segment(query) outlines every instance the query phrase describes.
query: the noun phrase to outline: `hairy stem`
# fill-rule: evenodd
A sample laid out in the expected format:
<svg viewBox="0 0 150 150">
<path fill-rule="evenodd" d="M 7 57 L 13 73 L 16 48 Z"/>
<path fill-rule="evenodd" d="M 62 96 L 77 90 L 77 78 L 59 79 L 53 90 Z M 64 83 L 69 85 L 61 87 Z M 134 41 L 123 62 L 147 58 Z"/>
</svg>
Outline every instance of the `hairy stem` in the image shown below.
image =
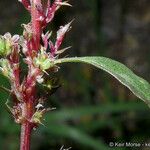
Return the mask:
<svg viewBox="0 0 150 150">
<path fill-rule="evenodd" d="M 21 134 L 20 141 L 21 139 L 20 144 L 20 150 L 30 150 L 30 144 L 31 134 L 33 126 L 31 122 L 28 120 L 32 117 L 33 109 L 33 102 L 32 104 L 30 100 L 29 102 L 23 104 L 22 108 L 23 108 L 22 112 L 24 117 L 24 121 L 21 126 Z"/>
<path fill-rule="evenodd" d="M 40 15 L 37 9 L 38 6 L 36 5 L 41 3 L 41 0 L 32 0 L 31 7 L 31 17 L 32 27 L 33 35 L 33 39 L 35 43 L 35 45 L 34 50 L 38 51 L 40 44 L 41 29 L 40 21 L 38 20 L 40 17 Z"/>
<path fill-rule="evenodd" d="M 24 120 L 21 126 L 21 139 L 20 150 L 30 150 L 30 143 L 31 135 L 33 127 L 33 123 L 31 122 L 30 122 L 33 115 L 35 111 L 34 107 L 35 103 L 35 86 L 36 80 L 33 76 L 31 72 L 32 72 L 32 63 L 31 65 L 29 64 L 28 68 L 29 68 L 25 86 L 26 89 L 24 102 L 23 105 L 23 111 L 22 111 L 24 118 Z M 38 19 L 40 16 L 40 15 L 37 9 L 37 4 L 40 4 L 41 2 L 41 0 L 32 0 L 31 3 L 31 17 L 32 27 L 33 37 L 32 46 L 33 50 L 39 51 L 40 43 L 41 29 L 42 31 L 40 23 L 38 20 Z"/>
<path fill-rule="evenodd" d="M 31 125 L 30 123 L 24 123 L 23 125 L 22 123 L 21 130 L 21 140 L 20 138 L 21 141 L 20 150 L 30 150 L 30 145 L 31 131 L 32 130 Z"/>
</svg>

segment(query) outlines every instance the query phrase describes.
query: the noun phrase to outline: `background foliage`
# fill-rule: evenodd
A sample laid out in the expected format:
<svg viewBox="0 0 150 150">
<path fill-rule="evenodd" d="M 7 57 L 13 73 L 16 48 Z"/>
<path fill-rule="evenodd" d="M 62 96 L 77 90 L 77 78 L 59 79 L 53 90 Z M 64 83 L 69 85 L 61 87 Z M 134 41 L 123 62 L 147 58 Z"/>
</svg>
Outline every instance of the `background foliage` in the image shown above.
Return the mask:
<svg viewBox="0 0 150 150">
<path fill-rule="evenodd" d="M 145 104 L 138 99 L 117 81 L 113 78 L 105 73 L 97 71 L 98 70 L 87 65 L 79 65 L 69 64 L 62 67 L 61 68 L 57 76 L 59 76 L 62 85 L 52 97 L 45 95 L 48 99 L 47 104 L 50 107 L 57 107 L 56 111 L 49 112 L 45 117 L 44 126 L 41 125 L 39 130 L 33 132 L 32 145 L 32 150 L 51 150 L 49 149 L 59 150 L 63 144 L 65 148 L 70 147 L 74 150 L 101 150 L 110 149 L 109 144 L 110 141 L 133 142 L 150 142 L 150 127 L 150 111 L 146 104 Z M 53 23 L 47 28 L 50 30 L 56 31 L 60 26 L 75 18 L 72 29 L 66 38 L 64 46 L 72 45 L 72 48 L 65 55 L 74 56 L 99 55 L 109 57 L 119 61 L 125 64 L 135 72 L 149 81 L 150 59 L 150 53 L 149 49 L 150 45 L 150 27 L 150 0 L 138 0 L 134 1 L 126 0 L 111 0 L 107 1 L 103 0 L 70 0 L 70 2 L 73 6 L 73 8 L 64 8 L 59 11 Z M 24 9 L 21 4 L 14 0 L 12 1 L 6 0 L 4 1 L 0 1 L 0 34 L 4 34 L 7 31 L 20 34 L 22 33 L 21 23 L 27 23 L 30 19 L 27 12 Z M 13 119 L 8 112 L 5 103 L 9 96 L 7 93 L 0 91 L 0 149 L 14 150 L 18 149 L 19 133 L 20 127 L 14 123 Z M 0 76 L 0 85 L 7 87 L 9 87 L 9 85 L 4 77 Z M 150 147 L 144 147 L 139 149 L 145 150 Z M 130 148 L 121 148 L 125 150 Z M 44 90 L 39 92 L 46 92 Z"/>
</svg>

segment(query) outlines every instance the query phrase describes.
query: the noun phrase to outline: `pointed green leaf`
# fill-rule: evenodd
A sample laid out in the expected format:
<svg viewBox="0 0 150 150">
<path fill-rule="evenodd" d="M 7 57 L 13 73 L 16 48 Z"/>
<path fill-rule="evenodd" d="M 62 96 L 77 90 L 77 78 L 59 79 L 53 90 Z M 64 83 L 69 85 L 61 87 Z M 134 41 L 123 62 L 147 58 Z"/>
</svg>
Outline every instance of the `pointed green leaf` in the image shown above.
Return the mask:
<svg viewBox="0 0 150 150">
<path fill-rule="evenodd" d="M 134 74 L 133 72 L 124 65 L 116 61 L 112 60 L 108 58 L 102 57 L 73 57 L 71 58 L 65 58 L 56 60 L 54 63 L 57 64 L 71 62 L 75 62 L 79 63 L 81 62 L 93 65 L 94 66 L 107 72 L 113 76 L 118 80 L 124 85 L 130 89 L 137 97 L 141 99 L 145 102 L 150 106 L 150 85 L 148 82 Z"/>
</svg>

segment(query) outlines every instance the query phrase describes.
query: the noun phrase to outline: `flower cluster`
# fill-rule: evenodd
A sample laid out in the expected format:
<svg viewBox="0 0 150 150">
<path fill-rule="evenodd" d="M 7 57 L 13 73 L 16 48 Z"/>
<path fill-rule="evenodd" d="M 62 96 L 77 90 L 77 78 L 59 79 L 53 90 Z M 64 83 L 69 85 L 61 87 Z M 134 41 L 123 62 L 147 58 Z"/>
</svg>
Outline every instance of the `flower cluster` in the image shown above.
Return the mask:
<svg viewBox="0 0 150 150">
<path fill-rule="evenodd" d="M 10 36 L 12 35 L 10 33 L 6 33 L 5 35 L 0 37 L 0 55 L 2 58 L 0 60 L 0 69 L 4 76 L 5 75 L 11 82 L 12 92 L 14 92 L 14 93 L 18 99 L 20 99 L 19 84 L 19 54 L 20 50 L 19 41 L 20 38 L 19 35 Z"/>
<path fill-rule="evenodd" d="M 52 43 L 51 39 L 52 32 L 48 32 L 44 34 L 43 30 L 47 25 L 48 23 L 52 21 L 54 17 L 56 12 L 62 5 L 71 6 L 67 1 L 63 2 L 60 0 L 54 0 L 53 4 L 50 0 L 45 1 L 37 0 L 19 0 L 29 12 L 31 15 L 31 22 L 27 24 L 22 24 L 23 30 L 23 35 L 21 36 L 17 35 L 11 36 L 11 34 L 7 32 L 4 36 L 0 36 L 0 57 L 1 55 L 0 64 L 0 71 L 10 80 L 11 86 L 11 95 L 13 95 L 14 102 L 14 106 L 11 108 L 9 107 L 17 123 L 23 124 L 26 121 L 32 124 L 37 124 L 41 123 L 41 119 L 43 115 L 48 109 L 43 107 L 43 105 L 39 103 L 39 99 L 36 95 L 36 86 L 37 82 L 41 84 L 45 81 L 43 77 L 45 73 L 50 75 L 50 68 L 56 68 L 52 70 L 58 71 L 58 67 L 53 64 L 54 60 L 57 59 L 60 54 L 70 47 L 59 50 L 66 33 L 70 30 L 71 22 L 63 26 L 62 25 L 58 31 L 57 30 L 56 41 Z M 28 72 L 21 81 L 20 75 L 21 71 L 20 64 L 20 56 L 24 56 L 23 60 L 28 66 Z M 36 108 L 37 105 L 42 107 Z"/>
<path fill-rule="evenodd" d="M 67 2 L 67 1 L 62 2 L 62 0 L 56 0 L 52 3 L 54 4 L 51 4 L 50 0 L 44 1 L 46 2 L 42 2 L 38 0 L 37 0 L 33 2 L 32 0 L 28 1 L 29 0 L 19 0 L 29 12 L 32 12 L 31 8 L 33 4 L 35 6 L 37 11 L 39 15 L 37 19 L 39 22 L 40 20 L 41 26 L 42 28 L 46 27 L 48 23 L 50 23 L 53 19 L 56 12 L 60 7 L 64 5 L 68 6 L 72 6 L 68 3 Z"/>
</svg>

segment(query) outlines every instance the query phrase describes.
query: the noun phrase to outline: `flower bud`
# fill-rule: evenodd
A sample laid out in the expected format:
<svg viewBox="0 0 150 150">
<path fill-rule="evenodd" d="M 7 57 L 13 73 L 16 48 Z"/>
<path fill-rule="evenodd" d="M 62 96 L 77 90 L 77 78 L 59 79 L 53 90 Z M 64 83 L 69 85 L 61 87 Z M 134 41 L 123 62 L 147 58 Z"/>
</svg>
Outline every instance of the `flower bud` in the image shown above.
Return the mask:
<svg viewBox="0 0 150 150">
<path fill-rule="evenodd" d="M 18 43 L 20 38 L 19 35 L 10 36 L 12 35 L 10 33 L 6 33 L 4 36 L 0 36 L 0 56 L 6 57 L 11 54 L 11 53 L 14 49 L 19 50 L 19 43 Z"/>
<path fill-rule="evenodd" d="M 13 72 L 10 65 L 9 61 L 6 59 L 0 59 L 0 67 L 1 65 L 0 69 L 4 76 L 8 77 L 9 78 L 13 78 Z"/>
<path fill-rule="evenodd" d="M 50 68 L 52 66 L 53 66 L 49 58 L 47 58 L 44 60 L 38 59 L 40 58 L 35 58 L 35 62 L 34 60 L 36 66 L 38 67 L 42 70 L 46 70 Z"/>
<path fill-rule="evenodd" d="M 36 111 L 32 117 L 31 120 L 32 123 L 41 124 L 42 124 L 41 121 L 41 120 L 43 116 L 43 111 Z"/>
<path fill-rule="evenodd" d="M 54 66 L 53 65 L 53 64 L 49 57 L 44 51 L 44 49 L 41 49 L 41 50 L 37 57 L 35 58 L 34 59 L 34 63 L 36 67 L 38 67 L 43 71 L 44 71 Z"/>
<path fill-rule="evenodd" d="M 10 55 L 11 51 L 11 43 L 7 40 L 2 37 L 0 39 L 0 56 L 6 56 Z"/>
</svg>

